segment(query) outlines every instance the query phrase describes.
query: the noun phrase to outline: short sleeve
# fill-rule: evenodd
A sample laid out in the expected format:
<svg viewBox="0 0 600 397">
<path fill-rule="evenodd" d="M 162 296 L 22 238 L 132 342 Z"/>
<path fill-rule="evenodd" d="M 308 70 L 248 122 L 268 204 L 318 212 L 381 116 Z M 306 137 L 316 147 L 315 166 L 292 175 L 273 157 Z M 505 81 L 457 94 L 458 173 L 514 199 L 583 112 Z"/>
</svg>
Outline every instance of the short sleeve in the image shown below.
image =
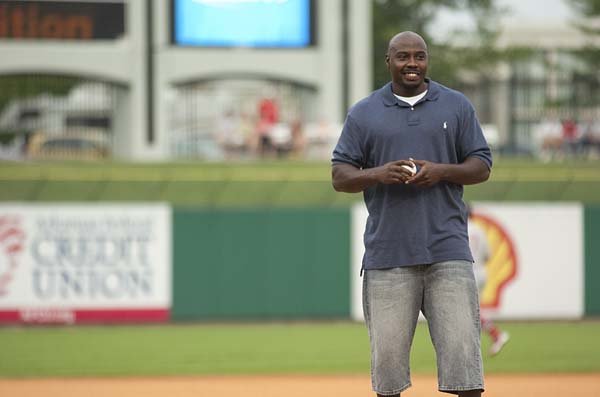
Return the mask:
<svg viewBox="0 0 600 397">
<path fill-rule="evenodd" d="M 458 158 L 459 162 L 463 162 L 470 157 L 475 157 L 480 158 L 491 170 L 492 164 L 492 158 L 491 151 L 486 140 L 472 104 L 465 98 L 465 103 L 461 112 L 461 129 L 459 134 L 458 151 Z"/>
<path fill-rule="evenodd" d="M 365 160 L 364 135 L 357 124 L 349 114 L 346 119 L 339 139 L 333 152 L 332 163 L 348 163 L 358 168 L 363 168 L 365 165 Z"/>
</svg>

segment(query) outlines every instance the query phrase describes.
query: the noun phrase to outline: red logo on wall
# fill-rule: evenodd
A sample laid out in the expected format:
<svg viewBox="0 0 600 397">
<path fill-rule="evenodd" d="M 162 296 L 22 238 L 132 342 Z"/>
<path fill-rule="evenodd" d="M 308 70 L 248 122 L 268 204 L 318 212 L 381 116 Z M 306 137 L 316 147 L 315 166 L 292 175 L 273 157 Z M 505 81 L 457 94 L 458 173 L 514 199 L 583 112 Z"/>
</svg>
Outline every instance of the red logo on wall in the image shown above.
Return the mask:
<svg viewBox="0 0 600 397">
<path fill-rule="evenodd" d="M 0 297 L 7 294 L 9 285 L 18 266 L 18 258 L 23 249 L 23 244 L 25 239 L 25 235 L 21 227 L 19 218 L 15 216 L 0 216 Z"/>
<path fill-rule="evenodd" d="M 518 260 L 511 237 L 500 224 L 490 217 L 475 212 L 472 216 L 472 221 L 479 225 L 485 232 L 490 250 L 490 255 L 488 260 L 485 265 L 487 276 L 487 280 L 480 297 L 480 303 L 483 308 L 498 308 L 502 294 L 505 287 L 517 275 Z"/>
</svg>

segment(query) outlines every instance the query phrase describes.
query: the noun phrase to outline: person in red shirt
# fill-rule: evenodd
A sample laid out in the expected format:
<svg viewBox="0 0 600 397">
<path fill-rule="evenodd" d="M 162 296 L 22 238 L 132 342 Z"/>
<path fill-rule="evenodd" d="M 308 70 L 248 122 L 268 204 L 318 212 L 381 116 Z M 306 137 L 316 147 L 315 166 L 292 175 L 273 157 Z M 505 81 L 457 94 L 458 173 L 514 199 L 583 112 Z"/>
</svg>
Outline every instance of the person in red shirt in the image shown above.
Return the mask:
<svg viewBox="0 0 600 397">
<path fill-rule="evenodd" d="M 258 140 L 258 148 L 260 156 L 263 157 L 274 149 L 271 137 L 271 131 L 274 126 L 279 120 L 279 108 L 277 102 L 272 97 L 266 97 L 260 100 L 258 109 L 259 117 L 257 128 Z"/>
</svg>

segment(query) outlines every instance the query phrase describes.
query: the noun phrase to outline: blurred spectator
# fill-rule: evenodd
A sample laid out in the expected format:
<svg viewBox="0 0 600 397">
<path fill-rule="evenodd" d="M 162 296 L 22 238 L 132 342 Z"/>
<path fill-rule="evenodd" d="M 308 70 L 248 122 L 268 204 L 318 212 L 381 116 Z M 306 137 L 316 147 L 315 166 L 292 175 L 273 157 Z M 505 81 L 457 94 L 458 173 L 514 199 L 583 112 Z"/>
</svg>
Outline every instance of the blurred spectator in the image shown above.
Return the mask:
<svg viewBox="0 0 600 397">
<path fill-rule="evenodd" d="M 572 119 L 566 119 L 562 121 L 562 132 L 563 146 L 566 154 L 572 155 L 576 155 L 579 151 L 580 136 L 578 127 L 576 122 Z"/>
<path fill-rule="evenodd" d="M 562 126 L 559 120 L 556 116 L 555 112 L 551 112 L 534 127 L 533 132 L 534 151 L 535 155 L 543 161 L 550 161 L 562 155 L 563 143 L 563 131 Z"/>
<path fill-rule="evenodd" d="M 275 150 L 272 140 L 272 130 L 279 120 L 279 108 L 277 103 L 272 94 L 269 93 L 262 99 L 259 102 L 258 108 L 259 118 L 257 125 L 258 145 L 258 152 L 261 157 L 265 157 Z"/>
<path fill-rule="evenodd" d="M 581 131 L 581 148 L 582 154 L 586 157 L 590 159 L 594 159 L 600 157 L 600 121 L 596 121 L 592 119 L 590 119 L 580 125 Z"/>
<path fill-rule="evenodd" d="M 342 127 L 341 125 L 329 122 L 325 117 L 321 117 L 316 123 L 307 123 L 303 129 L 306 142 L 305 152 L 305 156 L 310 159 L 325 159 L 330 156 L 340 134 Z"/>
<path fill-rule="evenodd" d="M 280 158 L 285 157 L 291 150 L 292 142 L 291 127 L 286 123 L 282 122 L 274 125 L 271 129 L 271 144 L 275 154 Z"/>
<path fill-rule="evenodd" d="M 255 120 L 251 115 L 246 112 L 241 112 L 239 120 L 239 127 L 240 133 L 243 138 L 247 148 L 247 152 L 256 153 L 258 145 L 257 137 L 255 133 Z"/>
<path fill-rule="evenodd" d="M 291 154 L 292 158 L 296 159 L 300 159 L 304 154 L 305 149 L 306 145 L 306 140 L 304 134 L 304 127 L 302 121 L 297 117 L 291 125 Z"/>
<path fill-rule="evenodd" d="M 278 157 L 283 158 L 281 157 L 289 156 L 293 158 L 298 159 L 302 157 L 304 153 L 305 142 L 302 122 L 298 119 L 296 119 L 290 124 L 284 122 L 278 123 L 273 127 L 271 135 L 273 147 Z"/>
<path fill-rule="evenodd" d="M 278 106 L 274 98 L 268 97 L 270 98 L 264 98 L 260 101 L 259 106 L 259 114 L 260 120 L 272 125 L 278 122 L 279 118 L 279 111 Z"/>
<path fill-rule="evenodd" d="M 217 140 L 223 149 L 226 156 L 229 157 L 238 157 L 246 151 L 247 145 L 246 139 L 242 134 L 239 121 L 233 109 L 227 109 L 220 117 L 217 123 Z"/>
</svg>

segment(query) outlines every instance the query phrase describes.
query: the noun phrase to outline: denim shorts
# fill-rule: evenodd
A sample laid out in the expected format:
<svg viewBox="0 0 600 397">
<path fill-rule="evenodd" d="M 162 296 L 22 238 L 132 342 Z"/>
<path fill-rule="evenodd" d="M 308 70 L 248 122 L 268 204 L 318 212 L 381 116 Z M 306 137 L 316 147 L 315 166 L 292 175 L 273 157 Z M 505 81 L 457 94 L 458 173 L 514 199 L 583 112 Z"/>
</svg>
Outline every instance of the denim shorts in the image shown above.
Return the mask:
<svg viewBox="0 0 600 397">
<path fill-rule="evenodd" d="M 448 261 L 427 265 L 422 265 L 365 271 L 363 282 L 363 308 L 371 346 L 371 375 L 373 391 L 381 395 L 395 395 L 411 386 L 409 356 L 420 310 L 427 320 L 430 335 L 436 352 L 438 375 L 438 387 L 440 391 L 456 394 L 460 391 L 473 390 L 483 390 L 483 369 L 480 345 L 480 326 L 478 292 L 474 277 L 472 263 L 465 261 Z"/>
</svg>

